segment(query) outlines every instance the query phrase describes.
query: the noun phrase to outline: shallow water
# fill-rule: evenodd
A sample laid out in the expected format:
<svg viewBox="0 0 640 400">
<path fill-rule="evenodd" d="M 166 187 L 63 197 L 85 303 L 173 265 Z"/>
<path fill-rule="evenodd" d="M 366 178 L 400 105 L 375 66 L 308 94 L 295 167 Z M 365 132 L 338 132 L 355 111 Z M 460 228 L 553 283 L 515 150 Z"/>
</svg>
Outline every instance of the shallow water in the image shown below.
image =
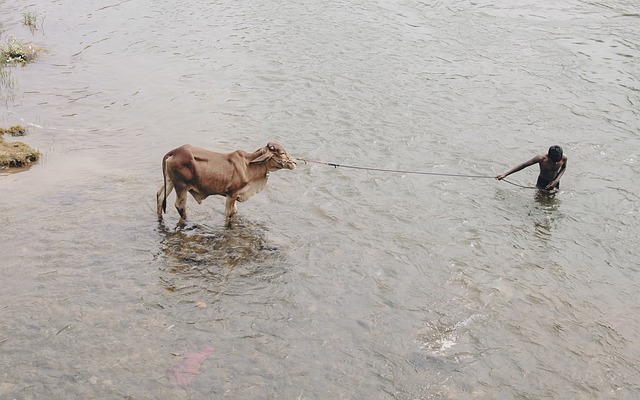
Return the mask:
<svg viewBox="0 0 640 400">
<path fill-rule="evenodd" d="M 0 43 L 10 35 L 31 40 L 45 49 L 35 64 L 2 69 L 0 127 L 19 123 L 32 127 L 23 140 L 40 149 L 44 158 L 25 172 L 0 175 L 0 271 L 4 288 L 0 292 L 0 399 L 71 398 L 393 398 L 397 399 L 440 398 L 637 398 L 640 394 L 640 321 L 637 238 L 639 218 L 638 150 L 640 146 L 640 20 L 634 3 L 567 1 L 545 4 L 533 2 L 301 2 L 286 5 L 266 2 L 125 1 L 112 3 L 56 1 L 44 4 L 0 0 Z M 283 144 L 294 157 L 359 166 L 488 176 L 484 179 L 366 171 L 299 163 L 297 170 L 273 172 L 267 189 L 240 206 L 236 228 L 225 230 L 223 198 L 188 203 L 191 222 L 177 228 L 178 213 L 170 206 L 163 224 L 155 218 L 155 193 L 161 183 L 160 159 L 169 149 L 188 143 L 222 151 L 257 149 L 271 139 Z M 489 179 L 552 145 L 560 144 L 570 158 L 560 194 L 550 196 Z M 214 347 L 188 385 L 176 385 L 166 373 L 187 355 Z M 30 11 L 46 18 L 35 33 L 22 25 L 22 13 Z M 511 175 L 510 180 L 526 186 L 536 182 L 534 168 Z"/>
</svg>

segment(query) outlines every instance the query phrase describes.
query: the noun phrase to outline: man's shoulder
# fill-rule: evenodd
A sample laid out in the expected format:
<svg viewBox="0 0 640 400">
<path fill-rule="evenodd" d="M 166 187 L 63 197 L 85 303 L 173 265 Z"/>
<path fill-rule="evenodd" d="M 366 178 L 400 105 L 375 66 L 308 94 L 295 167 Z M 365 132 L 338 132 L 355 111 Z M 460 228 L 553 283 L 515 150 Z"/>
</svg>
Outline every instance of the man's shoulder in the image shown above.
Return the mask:
<svg viewBox="0 0 640 400">
<path fill-rule="evenodd" d="M 538 162 L 543 162 L 549 160 L 549 158 L 547 154 L 542 153 L 535 156 L 534 156 L 533 160 L 537 161 Z"/>
</svg>

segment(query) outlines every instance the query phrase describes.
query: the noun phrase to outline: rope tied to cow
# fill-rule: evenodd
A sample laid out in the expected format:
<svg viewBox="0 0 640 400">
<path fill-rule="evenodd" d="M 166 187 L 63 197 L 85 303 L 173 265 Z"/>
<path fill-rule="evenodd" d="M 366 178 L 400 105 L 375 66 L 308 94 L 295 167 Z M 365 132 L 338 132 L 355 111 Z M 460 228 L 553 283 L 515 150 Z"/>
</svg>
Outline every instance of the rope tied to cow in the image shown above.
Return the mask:
<svg viewBox="0 0 640 400">
<path fill-rule="evenodd" d="M 494 176 L 485 175 L 467 174 L 445 173 L 423 171 L 392 169 L 373 167 L 369 167 L 350 165 L 327 162 L 320 161 L 300 158 L 296 159 L 305 163 L 321 164 L 336 168 L 340 167 L 341 168 L 372 171 L 392 173 L 424 175 L 471 178 L 482 179 L 494 178 Z M 515 186 L 527 189 L 538 189 L 538 187 L 521 185 L 517 183 L 504 179 L 501 179 L 505 182 Z"/>
</svg>

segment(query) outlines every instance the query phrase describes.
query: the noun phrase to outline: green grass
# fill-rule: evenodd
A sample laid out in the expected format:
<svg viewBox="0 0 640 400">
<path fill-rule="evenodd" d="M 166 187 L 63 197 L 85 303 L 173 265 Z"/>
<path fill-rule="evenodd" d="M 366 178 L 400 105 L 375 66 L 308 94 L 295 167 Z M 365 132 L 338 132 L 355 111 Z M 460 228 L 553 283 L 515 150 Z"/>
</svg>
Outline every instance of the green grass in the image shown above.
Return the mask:
<svg viewBox="0 0 640 400">
<path fill-rule="evenodd" d="M 32 33 L 34 33 L 37 29 L 38 31 L 38 22 L 40 22 L 41 29 L 44 22 L 44 17 L 39 17 L 37 13 L 35 12 L 25 12 L 27 13 L 23 13 L 23 24 L 29 28 Z"/>
<path fill-rule="evenodd" d="M 8 36 L 6 44 L 0 46 L 0 64 L 19 63 L 24 64 L 32 62 L 36 59 L 41 49 L 36 46 L 24 42 L 12 36 Z"/>
</svg>

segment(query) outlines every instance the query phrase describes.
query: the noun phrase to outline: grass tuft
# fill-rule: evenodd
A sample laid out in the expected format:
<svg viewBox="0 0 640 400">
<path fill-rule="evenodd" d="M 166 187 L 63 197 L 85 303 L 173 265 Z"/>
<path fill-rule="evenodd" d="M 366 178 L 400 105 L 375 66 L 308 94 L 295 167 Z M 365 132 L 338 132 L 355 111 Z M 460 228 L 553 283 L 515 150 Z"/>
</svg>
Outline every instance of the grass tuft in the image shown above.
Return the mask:
<svg viewBox="0 0 640 400">
<path fill-rule="evenodd" d="M 23 136 L 27 134 L 28 128 L 24 126 L 20 125 L 14 125 L 9 128 L 0 128 L 0 136 L 6 133 L 12 136 Z"/>
<path fill-rule="evenodd" d="M 34 61 L 42 50 L 42 49 L 32 44 L 26 43 L 12 36 L 8 36 L 6 45 L 0 45 L 0 64 L 20 63 L 23 64 L 29 63 Z"/>
<path fill-rule="evenodd" d="M 42 28 L 44 21 L 44 17 L 40 18 L 36 12 L 25 12 L 27 13 L 23 13 L 23 24 L 29 28 L 33 35 L 34 32 L 38 30 L 38 24 Z M 39 24 L 37 23 L 40 22 Z"/>
</svg>

